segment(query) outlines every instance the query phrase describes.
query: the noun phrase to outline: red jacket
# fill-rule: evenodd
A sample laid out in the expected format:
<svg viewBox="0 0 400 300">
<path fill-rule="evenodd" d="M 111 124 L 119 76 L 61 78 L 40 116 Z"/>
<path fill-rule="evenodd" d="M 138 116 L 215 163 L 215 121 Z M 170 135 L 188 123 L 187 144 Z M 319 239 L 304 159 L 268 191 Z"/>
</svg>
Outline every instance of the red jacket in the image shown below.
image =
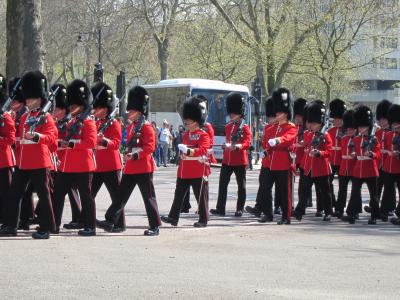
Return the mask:
<svg viewBox="0 0 400 300">
<path fill-rule="evenodd" d="M 105 130 L 103 134 L 105 138 L 109 140 L 109 142 L 103 145 L 99 144 L 96 147 L 96 156 L 95 154 L 96 162 L 96 168 L 95 172 L 108 172 L 122 169 L 122 165 L 121 156 L 119 150 L 122 138 L 122 134 L 121 125 L 118 120 L 114 120 L 112 124 Z M 97 129 L 107 121 L 105 120 L 98 120 L 96 123 Z"/>
<path fill-rule="evenodd" d="M 305 155 L 305 160 L 304 171 L 306 175 L 311 174 L 311 177 L 316 177 L 327 176 L 331 174 L 331 170 L 329 162 L 329 157 L 332 150 L 332 141 L 329 134 L 325 132 L 324 140 L 321 144 L 316 147 L 316 149 L 320 151 L 320 157 L 311 156 L 311 152 L 315 147 L 311 144 L 316 136 L 316 133 L 311 132 L 311 134 L 307 134 L 304 139 L 308 155 Z"/>
<path fill-rule="evenodd" d="M 15 132 L 16 134 L 15 124 L 10 114 L 8 113 L 4 113 L 0 118 L 0 168 L 5 168 L 15 166 L 15 159 L 11 147 L 15 142 Z"/>
<path fill-rule="evenodd" d="M 382 169 L 384 165 L 385 160 L 389 157 L 388 156 L 385 145 L 385 141 L 386 137 L 390 132 L 390 130 L 388 129 L 378 129 L 375 134 L 376 137 L 381 146 L 381 155 L 377 160 L 378 169 Z"/>
<path fill-rule="evenodd" d="M 270 170 L 290 170 L 292 163 L 290 155 L 291 149 L 296 138 L 297 132 L 296 126 L 292 123 L 285 123 L 287 124 L 273 126 L 271 130 L 273 136 L 264 137 L 263 146 L 267 153 L 270 158 Z M 279 138 L 280 142 L 276 146 L 272 147 L 269 145 L 268 140 L 272 138 Z"/>
<path fill-rule="evenodd" d="M 192 156 L 181 155 L 178 168 L 177 177 L 183 179 L 195 178 L 199 178 L 209 175 L 209 167 L 203 159 L 207 153 L 207 151 L 210 147 L 210 141 L 209 136 L 203 129 L 198 129 L 192 132 L 186 131 L 183 136 L 182 144 L 186 144 L 189 148 L 195 150 Z"/>
<path fill-rule="evenodd" d="M 353 176 L 354 167 L 356 162 L 356 158 L 355 158 L 350 155 L 354 152 L 354 148 L 352 146 L 352 138 L 354 137 L 350 136 L 347 135 L 341 138 L 341 150 L 342 156 L 339 171 L 339 175 L 342 176 Z"/>
<path fill-rule="evenodd" d="M 384 148 L 388 151 L 387 156 L 384 162 L 383 170 L 388 173 L 393 174 L 400 174 L 400 159 L 391 152 L 396 151 L 400 151 L 400 146 L 399 144 L 395 145 L 394 144 L 395 139 L 399 140 L 400 136 L 400 135 L 393 132 L 388 132 L 385 138 L 385 143 Z"/>
<path fill-rule="evenodd" d="M 269 139 L 273 138 L 276 131 L 275 126 L 276 128 L 276 124 L 266 124 L 264 127 L 263 141 L 262 144 L 265 154 L 265 156 L 262 160 L 262 167 L 264 168 L 268 168 L 269 170 L 271 163 L 271 157 L 266 149 L 266 144 L 267 144 Z"/>
<path fill-rule="evenodd" d="M 341 153 L 341 141 L 340 143 L 341 137 L 341 133 L 342 127 L 333 127 L 328 129 L 327 133 L 329 134 L 333 144 L 332 146 L 332 150 L 330 154 L 329 160 L 331 165 L 335 166 L 339 166 L 341 161 L 342 154 Z"/>
<path fill-rule="evenodd" d="M 138 138 L 138 143 L 133 147 L 142 149 L 138 154 L 138 159 L 131 159 L 127 160 L 124 169 L 124 174 L 136 174 L 153 173 L 155 169 L 155 165 L 152 154 L 154 153 L 156 143 L 155 138 L 155 134 L 154 130 L 152 126 L 149 122 L 143 124 L 140 132 L 140 136 Z M 137 125 L 137 121 L 128 126 L 127 131 L 127 142 L 131 140 L 131 138 L 134 133 L 134 129 Z"/>
<path fill-rule="evenodd" d="M 21 149 L 20 144 L 20 139 L 19 127 L 22 115 L 29 111 L 28 110 L 26 106 L 23 106 L 19 111 L 15 113 L 13 111 L 12 116 L 13 120 L 14 120 L 16 132 L 15 135 L 15 147 L 13 147 L 14 149 L 15 161 L 18 162 L 20 157 L 20 153 Z"/>
<path fill-rule="evenodd" d="M 223 164 L 230 166 L 248 166 L 248 157 L 247 150 L 251 144 L 251 132 L 249 127 L 246 123 L 242 129 L 242 134 L 237 143 L 235 144 L 241 144 L 242 146 L 240 150 L 231 150 L 226 148 L 224 149 L 222 165 Z M 225 127 L 226 142 L 231 144 L 231 136 L 236 133 L 238 128 L 240 124 L 239 122 L 229 122 Z"/>
<path fill-rule="evenodd" d="M 309 155 L 309 150 L 306 146 L 306 145 L 304 141 L 309 138 L 306 136 L 310 135 L 314 135 L 313 134 L 310 130 L 305 130 L 303 134 L 303 139 L 302 143 L 303 145 L 304 153 L 301 160 L 300 164 L 300 168 L 304 170 L 305 163 Z"/>
<path fill-rule="evenodd" d="M 306 131 L 306 129 L 301 125 L 302 126 L 297 125 L 297 134 L 294 145 L 296 158 L 296 165 L 300 166 L 304 155 L 304 145 L 300 142 L 302 142 L 304 138 L 304 134 Z"/>
<path fill-rule="evenodd" d="M 204 129 L 207 133 L 209 135 L 210 143 L 210 149 L 207 154 L 208 160 L 211 163 L 217 163 L 217 161 L 212 151 L 213 146 L 212 146 L 214 143 L 214 130 L 211 124 L 209 123 L 205 123 L 204 128 Z"/>
<path fill-rule="evenodd" d="M 63 156 L 60 163 L 59 171 L 67 173 L 74 173 L 93 172 L 95 169 L 95 162 L 93 150 L 95 148 L 97 141 L 97 131 L 95 123 L 91 118 L 87 118 L 87 119 L 83 121 L 80 131 L 71 138 L 70 143 L 73 143 L 72 147 L 67 147 Z M 66 134 L 68 135 L 69 130 L 73 124 L 77 121 L 77 116 L 68 122 L 67 126 L 67 130 Z"/>
<path fill-rule="evenodd" d="M 363 178 L 378 177 L 377 159 L 380 157 L 380 145 L 378 141 L 374 147 L 370 150 L 373 152 L 373 158 L 369 158 L 364 155 L 365 149 L 362 149 L 362 146 L 365 141 L 368 141 L 368 137 L 362 136 L 357 136 L 353 138 L 354 147 L 354 151 L 357 155 L 357 159 L 355 164 L 353 173 L 353 177 L 359 178 Z"/>
<path fill-rule="evenodd" d="M 40 112 L 36 112 L 29 112 L 24 114 L 21 118 L 19 128 L 19 136 L 21 137 L 20 144 L 20 154 L 16 165 L 22 170 L 49 168 L 51 167 L 52 163 L 50 147 L 55 144 L 57 137 L 57 129 L 52 116 L 49 114 L 46 115 L 46 120 L 44 123 L 37 126 L 35 132 L 40 133 L 42 136 L 37 143 L 30 140 L 24 139 L 24 135 L 30 129 L 26 122 L 29 118 L 38 116 Z"/>
</svg>

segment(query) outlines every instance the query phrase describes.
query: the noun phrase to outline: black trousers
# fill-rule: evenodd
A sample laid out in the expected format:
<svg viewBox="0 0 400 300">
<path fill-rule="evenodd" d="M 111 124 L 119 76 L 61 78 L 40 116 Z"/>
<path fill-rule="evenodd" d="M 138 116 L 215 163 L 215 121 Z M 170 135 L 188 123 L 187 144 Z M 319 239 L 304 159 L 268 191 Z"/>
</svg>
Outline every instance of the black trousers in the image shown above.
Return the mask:
<svg viewBox="0 0 400 300">
<path fill-rule="evenodd" d="M 106 172 L 95 172 L 93 175 L 92 186 L 91 190 L 93 199 L 95 199 L 102 185 L 105 184 L 110 196 L 112 204 L 117 201 L 118 194 L 118 190 L 121 179 L 121 173 L 119 169 L 114 171 Z M 122 211 L 121 216 L 120 216 L 116 225 L 121 228 L 125 228 L 126 226 L 125 219 L 125 215 Z"/>
<path fill-rule="evenodd" d="M 50 172 L 49 168 L 41 168 L 43 169 L 24 170 L 18 169 L 15 171 L 8 198 L 6 202 L 5 209 L 7 212 L 4 219 L 4 224 L 17 229 L 19 220 L 22 200 L 30 181 L 33 185 L 39 198 L 39 202 L 41 203 L 39 213 L 39 225 L 41 230 L 48 231 L 54 229 L 55 222 L 49 186 Z"/>
<path fill-rule="evenodd" d="M 56 225 L 58 227 L 61 225 L 63 209 L 64 209 L 65 197 L 72 187 L 76 187 L 79 193 L 81 201 L 82 208 L 80 216 L 80 221 L 85 228 L 95 229 L 96 213 L 95 201 L 94 200 L 91 193 L 91 187 L 92 183 L 93 173 L 89 172 L 75 173 L 71 173 L 59 172 L 56 177 L 55 182 L 55 186 L 53 198 L 55 207 Z"/>
<path fill-rule="evenodd" d="M 382 198 L 381 205 L 381 212 L 385 214 L 386 214 L 391 211 L 396 210 L 396 214 L 400 213 L 400 202 L 399 200 L 399 204 L 396 208 L 396 185 L 397 185 L 398 192 L 400 197 L 400 174 L 393 174 L 384 172 L 384 178 L 383 176 L 384 185 Z"/>
<path fill-rule="evenodd" d="M 208 187 L 208 178 L 201 178 L 185 179 L 177 178 L 174 199 L 169 213 L 169 217 L 177 221 L 179 220 L 180 213 L 183 202 L 184 196 L 186 192 L 191 186 L 193 190 L 199 209 L 199 222 L 207 223 L 209 218 L 208 211 L 209 192 Z"/>
<path fill-rule="evenodd" d="M 182 209 L 181 209 L 182 211 L 187 210 L 189 210 L 191 208 L 190 199 L 190 187 L 188 187 L 186 194 L 185 192 L 184 200 L 182 204 Z"/>
<path fill-rule="evenodd" d="M 377 193 L 378 201 L 382 200 L 381 199 L 382 193 L 384 186 L 385 179 L 387 175 L 387 173 L 381 169 L 379 171 L 379 176 L 377 180 Z"/>
<path fill-rule="evenodd" d="M 238 196 L 236 208 L 236 211 L 243 211 L 246 199 L 246 166 L 230 166 L 222 164 L 219 180 L 219 185 L 218 198 L 216 208 L 219 211 L 225 213 L 226 204 L 227 198 L 227 191 L 230 180 L 232 173 L 235 173 L 237 183 L 238 187 Z"/>
<path fill-rule="evenodd" d="M 304 174 L 304 169 L 300 168 L 299 169 L 299 174 L 298 193 L 298 198 L 299 200 L 302 196 L 307 198 L 307 205 L 312 204 L 312 185 L 306 184 L 305 183 L 305 182 L 310 179 Z M 317 211 L 319 207 L 319 202 L 317 198 Z M 307 186 L 307 190 L 306 188 Z"/>
<path fill-rule="evenodd" d="M 256 203 L 255 207 L 260 209 L 264 214 L 268 216 L 273 217 L 272 192 L 272 188 L 275 183 L 275 177 L 273 177 L 269 168 L 262 167 L 260 171 L 259 178 L 259 186 L 256 198 Z M 276 190 L 275 195 L 275 199 L 278 195 Z"/>
<path fill-rule="evenodd" d="M 336 199 L 334 191 L 334 186 L 333 184 L 334 180 L 334 176 L 339 173 L 339 170 L 340 166 L 336 165 L 331 165 L 331 170 L 332 172 L 330 176 L 329 177 L 329 185 L 331 196 L 332 202 L 332 206 L 335 207 L 336 207 Z"/>
<path fill-rule="evenodd" d="M 33 194 L 34 192 L 34 187 L 31 181 L 28 185 L 23 197 L 21 204 L 21 208 L 20 217 L 21 222 L 27 223 L 35 217 L 35 210 Z"/>
<path fill-rule="evenodd" d="M 12 173 L 12 168 L 8 167 L 4 168 L 0 168 L 0 216 L 0 220 L 2 220 L 3 220 L 6 213 L 5 209 L 5 205 L 7 198 L 7 196 L 9 193 L 11 185 Z"/>
<path fill-rule="evenodd" d="M 377 177 L 363 178 L 358 178 L 354 177 L 352 181 L 352 187 L 350 199 L 346 211 L 347 215 L 354 217 L 359 211 L 361 205 L 361 192 L 362 184 L 366 182 L 369 192 L 370 196 L 370 200 L 369 204 L 371 208 L 371 218 L 379 218 L 379 202 L 377 196 Z"/>
<path fill-rule="evenodd" d="M 329 176 L 311 177 L 311 174 L 305 175 L 304 180 L 305 178 L 304 187 L 307 191 L 314 183 L 315 187 L 317 200 L 317 211 L 320 211 L 324 210 L 325 214 L 330 215 L 332 214 L 332 204 L 331 195 L 329 192 Z M 304 215 L 307 205 L 307 193 L 302 193 L 298 203 L 295 210 L 300 213 Z M 320 210 L 318 208 L 318 198 L 320 203 Z"/>
<path fill-rule="evenodd" d="M 107 211 L 105 215 L 106 220 L 113 222 L 115 225 L 119 224 L 121 218 L 124 218 L 124 208 L 128 201 L 136 185 L 138 185 L 143 199 L 150 227 L 152 228 L 160 226 L 161 222 L 158 209 L 155 192 L 153 181 L 153 173 L 146 173 L 142 174 L 123 174 L 115 199 Z"/>
</svg>

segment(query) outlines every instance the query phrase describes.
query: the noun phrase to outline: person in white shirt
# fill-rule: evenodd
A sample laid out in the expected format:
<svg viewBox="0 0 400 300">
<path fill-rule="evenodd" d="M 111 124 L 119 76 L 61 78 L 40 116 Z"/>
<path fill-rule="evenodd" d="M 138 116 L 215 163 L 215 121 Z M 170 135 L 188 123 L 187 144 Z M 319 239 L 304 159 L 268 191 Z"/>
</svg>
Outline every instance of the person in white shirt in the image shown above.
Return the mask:
<svg viewBox="0 0 400 300">
<path fill-rule="evenodd" d="M 169 142 L 172 136 L 169 129 L 169 125 L 167 120 L 164 120 L 163 122 L 163 126 L 164 127 L 160 128 L 159 139 L 159 143 L 161 147 L 162 151 L 161 155 L 164 166 L 165 167 L 167 167 L 168 157 L 168 152 Z"/>
</svg>

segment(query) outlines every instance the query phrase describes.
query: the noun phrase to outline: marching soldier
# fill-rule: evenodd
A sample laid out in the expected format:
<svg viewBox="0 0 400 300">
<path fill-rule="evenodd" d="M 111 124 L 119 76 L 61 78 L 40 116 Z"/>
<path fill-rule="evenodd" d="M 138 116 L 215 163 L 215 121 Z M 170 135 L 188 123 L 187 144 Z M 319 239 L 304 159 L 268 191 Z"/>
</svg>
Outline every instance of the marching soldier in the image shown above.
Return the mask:
<svg viewBox="0 0 400 300">
<path fill-rule="evenodd" d="M 289 122 L 292 114 L 292 100 L 290 91 L 284 88 L 280 88 L 273 92 L 272 98 L 275 115 L 275 121 L 278 123 L 270 129 L 269 134 L 264 137 L 265 145 L 265 151 L 269 159 L 269 176 L 270 180 L 260 178 L 260 182 L 265 180 L 267 186 L 264 190 L 270 190 L 269 182 L 275 182 L 275 188 L 280 201 L 279 205 L 282 209 L 282 219 L 276 223 L 279 225 L 286 224 L 291 224 L 292 194 L 293 189 L 292 184 L 292 163 L 290 153 L 297 134 L 297 129 L 295 125 Z M 264 216 L 260 221 L 262 222 L 272 220 L 272 201 L 264 196 L 263 198 L 263 210 Z"/>
<path fill-rule="evenodd" d="M 304 158 L 304 172 L 306 180 L 304 184 L 304 190 L 307 191 L 312 185 L 314 182 L 317 199 L 317 207 L 318 205 L 318 198 L 321 203 L 321 209 L 323 209 L 325 214 L 323 220 L 326 221 L 330 221 L 332 213 L 332 205 L 331 194 L 326 192 L 329 191 L 329 176 L 331 173 L 329 162 L 329 157 L 332 150 L 332 141 L 329 134 L 324 131 L 324 123 L 326 111 L 323 104 L 318 101 L 313 101 L 307 109 L 307 118 L 310 128 L 310 133 L 304 136 L 305 151 Z M 301 193 L 300 198 L 294 213 L 296 219 L 300 221 L 305 212 L 308 194 L 306 193 Z"/>
<path fill-rule="evenodd" d="M 334 176 L 339 173 L 339 171 L 341 160 L 341 143 L 340 141 L 343 135 L 343 131 L 342 127 L 343 121 L 343 115 L 347 108 L 345 102 L 340 99 L 333 99 L 329 104 L 329 117 L 333 119 L 333 127 L 329 128 L 327 132 L 330 136 L 333 143 L 332 151 L 329 159 L 332 171 L 330 177 L 330 191 L 332 200 L 332 204 L 335 208 L 336 204 L 336 197 L 335 197 L 333 181 L 334 181 Z"/>
<path fill-rule="evenodd" d="M 270 157 L 267 152 L 264 150 L 259 153 L 259 155 L 262 160 L 262 164 L 259 177 L 259 186 L 254 207 L 246 206 L 246 211 L 255 216 L 260 217 L 263 210 L 263 203 L 269 205 L 268 207 L 264 208 L 268 213 L 261 219 L 258 221 L 261 223 L 273 221 L 272 204 L 272 188 L 274 183 L 270 175 Z M 266 145 L 269 139 L 273 135 L 275 123 L 275 114 L 273 106 L 273 100 L 269 96 L 265 102 L 265 110 L 266 116 L 268 123 L 264 127 L 263 140 L 262 144 L 264 149 L 266 149 Z M 275 197 L 275 201 L 279 201 L 279 196 L 276 192 Z"/>
<path fill-rule="evenodd" d="M 72 118 L 66 126 L 66 134 L 63 140 L 59 140 L 59 148 L 64 148 L 65 152 L 60 161 L 59 170 L 55 182 L 54 199 L 57 230 L 60 227 L 66 194 L 69 192 L 72 187 L 76 187 L 79 192 L 82 208 L 80 219 L 84 229 L 79 230 L 78 234 L 82 236 L 92 236 L 96 235 L 96 230 L 95 223 L 96 219 L 95 202 L 91 193 L 91 184 L 95 168 L 95 164 L 93 150 L 95 148 L 97 140 L 97 132 L 95 123 L 91 116 L 92 107 L 90 101 L 90 91 L 86 83 L 81 80 L 76 79 L 68 85 L 67 90 L 66 99 Z"/>
<path fill-rule="evenodd" d="M 227 189 L 232 173 L 235 173 L 238 189 L 238 196 L 235 215 L 237 218 L 242 216 L 246 198 L 246 168 L 248 164 L 248 159 L 247 150 L 250 146 L 251 142 L 251 132 L 249 126 L 245 122 L 244 118 L 245 112 L 245 101 L 243 97 L 240 93 L 232 92 L 227 96 L 226 103 L 227 112 L 230 118 L 230 122 L 225 127 L 226 142 L 223 148 L 224 148 L 223 158 L 219 181 L 218 199 L 216 209 L 211 209 L 210 214 L 225 216 L 225 211 L 227 196 Z"/>
<path fill-rule="evenodd" d="M 343 216 L 342 220 L 351 224 L 354 224 L 361 205 L 360 203 L 361 199 L 361 188 L 363 183 L 366 183 L 369 191 L 370 197 L 371 217 L 368 222 L 368 224 L 372 225 L 376 224 L 376 220 L 379 216 L 379 202 L 377 196 L 377 181 L 378 175 L 377 160 L 380 155 L 380 145 L 375 136 L 372 111 L 367 106 L 360 106 L 355 109 L 354 115 L 355 125 L 358 131 L 358 135 L 353 138 L 354 148 L 352 155 L 356 160 L 353 172 L 352 187 L 350 199 L 346 211 L 347 216 Z"/>
<path fill-rule="evenodd" d="M 142 86 L 136 86 L 129 91 L 127 108 L 128 114 L 128 119 L 132 122 L 127 129 L 127 150 L 125 156 L 126 163 L 120 185 L 117 193 L 105 215 L 105 221 L 98 222 L 98 226 L 109 232 L 116 232 L 118 227 L 121 228 L 124 216 L 124 208 L 128 201 L 136 185 L 138 185 L 144 202 L 147 215 L 149 222 L 149 229 L 145 230 L 144 235 L 149 236 L 154 236 L 159 235 L 159 227 L 161 224 L 153 181 L 153 173 L 155 169 L 155 164 L 152 155 L 155 149 L 155 133 L 153 127 L 146 119 L 148 115 L 149 105 L 149 100 L 148 93 Z"/>
<path fill-rule="evenodd" d="M 66 135 L 66 126 L 71 117 L 66 101 L 66 87 L 61 84 L 56 84 L 51 87 L 52 92 L 58 89 L 55 99 L 55 108 L 53 113 L 53 117 L 56 123 L 58 131 L 58 139 L 63 140 Z M 64 224 L 64 229 L 80 229 L 80 222 L 79 220 L 81 211 L 81 207 L 80 203 L 79 194 L 75 187 L 71 187 L 71 188 L 68 192 L 68 196 L 71 208 L 72 216 L 72 220 L 68 224 Z M 57 148 L 56 155 L 56 165 L 57 167 L 54 173 L 53 183 L 57 174 L 58 164 L 63 157 L 66 152 L 64 148 Z"/>
<path fill-rule="evenodd" d="M 0 224 L 2 224 L 6 213 L 4 209 L 6 198 L 9 192 L 11 184 L 12 173 L 12 169 L 15 165 L 13 154 L 11 147 L 15 142 L 15 132 L 16 132 L 14 120 L 10 114 L 2 109 L 1 108 L 0 123 L 0 191 L 1 189 L 0 198 Z M 6 80 L 4 76 L 0 74 L 0 105 L 3 106 L 6 100 L 7 92 L 7 84 Z"/>
<path fill-rule="evenodd" d="M 47 82 L 45 76 L 39 71 L 26 72 L 21 81 L 22 93 L 30 112 L 24 114 L 21 118 L 19 127 L 20 145 L 20 154 L 17 162 L 18 168 L 15 173 L 5 207 L 7 214 L 5 217 L 3 226 L 0 231 L 0 236 L 16 236 L 17 232 L 21 202 L 29 182 L 32 182 L 38 195 L 40 204 L 39 219 L 39 226 L 36 232 L 31 235 L 36 239 L 49 239 L 49 232 L 54 231 L 54 218 L 51 197 L 49 188 L 50 168 L 52 164 L 49 147 L 53 145 L 57 138 L 57 129 L 50 114 L 41 109 L 47 101 L 48 92 L 47 87 Z"/>
<path fill-rule="evenodd" d="M 99 81 L 91 90 L 94 100 L 93 105 L 94 111 L 94 115 L 97 119 L 96 123 L 98 134 L 96 150 L 96 169 L 93 177 L 92 186 L 92 193 L 94 200 L 103 183 L 104 183 L 110 195 L 112 204 L 117 202 L 118 189 L 121 178 L 122 161 L 119 150 L 122 138 L 122 131 L 120 122 L 115 117 L 115 103 L 112 89 L 105 83 Z M 114 232 L 121 232 L 125 230 L 125 215 L 121 212 L 121 216 L 113 229 Z"/>
<path fill-rule="evenodd" d="M 168 216 L 162 216 L 161 220 L 174 226 L 177 226 L 179 219 L 180 209 L 182 205 L 184 195 L 189 187 L 191 186 L 194 192 L 199 208 L 199 221 L 194 223 L 194 227 L 206 227 L 208 220 L 208 183 L 209 167 L 206 160 L 207 151 L 210 147 L 210 142 L 209 135 L 199 127 L 203 119 L 202 99 L 195 96 L 188 99 L 183 106 L 182 116 L 187 130 L 184 135 L 182 144 L 178 145 L 181 155 L 181 159 L 179 163 L 175 193 L 174 199 Z"/>
</svg>

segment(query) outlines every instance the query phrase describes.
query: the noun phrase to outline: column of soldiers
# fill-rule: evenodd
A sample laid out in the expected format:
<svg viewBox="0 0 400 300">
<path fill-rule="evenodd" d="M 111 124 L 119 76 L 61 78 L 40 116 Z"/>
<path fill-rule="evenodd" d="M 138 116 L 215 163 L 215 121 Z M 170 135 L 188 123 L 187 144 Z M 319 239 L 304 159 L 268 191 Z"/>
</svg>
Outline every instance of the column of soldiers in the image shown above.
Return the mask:
<svg viewBox="0 0 400 300">
<path fill-rule="evenodd" d="M 207 121 L 207 99 L 201 95 L 192 96 L 183 103 L 182 115 L 186 130 L 179 148 L 180 155 L 174 199 L 169 214 L 160 218 L 153 181 L 155 166 L 152 155 L 155 149 L 155 132 L 147 120 L 150 99 L 147 91 L 138 85 L 129 90 L 127 105 L 128 118 L 126 149 L 121 156 L 122 125 L 116 115 L 117 105 L 112 88 L 103 82 L 96 83 L 91 89 L 82 80 L 74 80 L 66 87 L 58 83 L 49 89 L 46 77 L 40 71 L 33 71 L 7 82 L 0 74 L 0 98 L 1 102 L 0 129 L 0 236 L 17 236 L 18 229 L 29 230 L 30 222 L 39 224 L 31 237 L 38 239 L 48 239 L 51 234 L 59 234 L 66 194 L 69 198 L 73 219 L 62 227 L 68 230 L 75 229 L 82 236 L 95 236 L 97 227 L 109 232 L 123 232 L 126 228 L 124 208 L 137 184 L 141 192 L 150 226 L 143 234 L 150 236 L 158 235 L 161 221 L 177 227 L 180 213 L 190 210 L 189 195 L 191 186 L 197 202 L 199 218 L 194 227 L 207 227 L 209 215 L 226 216 L 227 191 L 231 175 L 235 174 L 238 190 L 235 217 L 242 217 L 244 210 L 259 218 L 260 223 L 272 222 L 276 214 L 282 215 L 276 224 L 291 224 L 292 218 L 301 221 L 308 207 L 313 206 L 312 189 L 314 184 L 316 199 L 316 216 L 328 223 L 333 216 L 353 225 L 362 211 L 361 186 L 366 183 L 371 201 L 363 209 L 370 214 L 368 224 L 376 224 L 377 220 L 388 221 L 390 216 L 397 215 L 390 222 L 400 226 L 400 204 L 396 204 L 396 187 L 400 194 L 400 106 L 384 100 L 378 104 L 375 115 L 367 106 L 359 106 L 349 111 L 344 101 L 337 99 L 331 101 L 327 109 L 321 100 L 310 101 L 300 98 L 294 101 L 290 91 L 284 88 L 276 89 L 265 103 L 267 122 L 263 136 L 263 150 L 259 153 L 262 163 L 259 178 L 259 187 L 254 207 L 246 206 L 246 170 L 249 162 L 247 152 L 251 144 L 251 130 L 245 121 L 246 101 L 240 93 L 230 93 L 225 101 L 230 120 L 225 127 L 226 142 L 222 144 L 223 154 L 216 208 L 208 210 L 209 194 L 208 178 L 211 173 L 210 162 L 216 162 L 211 150 L 214 143 L 214 130 Z M 105 214 L 104 220 L 97 220 L 95 199 L 103 183 L 110 195 L 111 203 Z M 298 203 L 294 206 L 294 177 L 299 174 Z M 335 197 L 334 175 L 339 177 L 338 193 Z M 34 208 L 32 194 L 34 190 L 40 200 Z M 347 191 L 351 182 L 350 198 L 347 204 Z"/>
</svg>

